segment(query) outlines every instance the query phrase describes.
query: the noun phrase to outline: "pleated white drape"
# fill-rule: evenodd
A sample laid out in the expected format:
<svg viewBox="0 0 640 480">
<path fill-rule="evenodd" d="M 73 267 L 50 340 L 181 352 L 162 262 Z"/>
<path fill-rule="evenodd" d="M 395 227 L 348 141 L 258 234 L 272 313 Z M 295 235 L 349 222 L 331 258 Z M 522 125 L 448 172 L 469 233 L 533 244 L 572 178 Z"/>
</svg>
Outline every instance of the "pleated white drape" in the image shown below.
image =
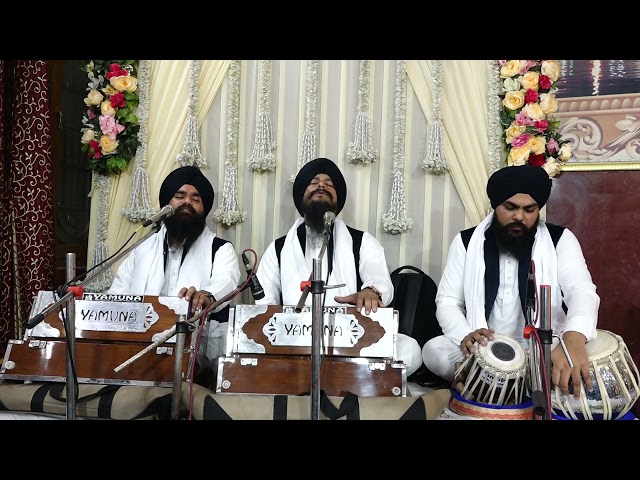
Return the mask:
<svg viewBox="0 0 640 480">
<path fill-rule="evenodd" d="M 484 190 L 488 172 L 487 105 L 487 61 L 446 60 L 443 69 L 442 118 L 444 129 L 444 152 L 451 171 L 440 176 L 425 173 L 419 164 L 425 156 L 432 117 L 429 61 L 406 61 L 407 76 L 404 180 L 407 214 L 413 221 L 413 228 L 395 236 L 384 232 L 381 217 L 389 210 L 392 176 L 395 111 L 396 60 L 374 60 L 370 62 L 370 96 L 369 101 L 373 146 L 378 152 L 378 159 L 367 166 L 349 163 L 346 153 L 353 136 L 358 104 L 359 60 L 324 60 L 318 62 L 316 121 L 317 156 L 330 158 L 338 164 L 347 180 L 348 198 L 340 216 L 350 225 L 373 233 L 384 246 L 389 270 L 408 263 L 421 268 L 438 283 L 450 243 L 457 232 L 481 221 L 488 206 Z M 252 152 L 259 109 L 257 60 L 241 61 L 238 146 L 238 206 L 247 213 L 247 220 L 229 227 L 216 223 L 210 213 L 207 223 L 220 236 L 233 242 L 239 255 L 244 249 L 251 248 L 258 254 L 258 261 L 270 242 L 287 231 L 297 215 L 292 199 L 291 176 L 296 174 L 305 124 L 306 102 L 306 60 L 275 60 L 271 62 L 271 115 L 276 161 L 275 172 L 250 172 L 248 162 Z M 166 174 L 179 166 L 175 159 L 181 149 L 187 115 L 188 61 L 152 61 L 148 135 L 149 139 L 147 166 L 152 204 L 157 206 L 159 186 Z M 201 128 L 202 153 L 208 164 L 201 168 L 213 184 L 216 195 L 212 213 L 220 204 L 224 177 L 227 135 L 228 61 L 203 61 L 200 82 L 198 118 Z M 130 169 L 112 182 L 107 244 L 112 255 L 138 226 L 123 218 L 120 212 L 130 196 L 132 164 Z M 89 250 L 93 252 L 95 224 L 95 205 L 98 195 L 93 195 Z M 244 291 L 236 303 L 248 303 L 250 294 Z"/>
</svg>

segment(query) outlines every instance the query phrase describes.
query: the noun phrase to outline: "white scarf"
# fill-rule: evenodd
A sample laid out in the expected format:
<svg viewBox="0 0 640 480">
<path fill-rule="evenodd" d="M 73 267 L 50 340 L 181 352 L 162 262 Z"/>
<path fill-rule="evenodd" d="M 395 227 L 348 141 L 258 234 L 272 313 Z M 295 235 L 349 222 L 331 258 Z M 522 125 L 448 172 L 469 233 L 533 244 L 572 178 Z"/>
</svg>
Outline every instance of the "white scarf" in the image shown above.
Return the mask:
<svg viewBox="0 0 640 480">
<path fill-rule="evenodd" d="M 164 282 L 164 253 L 163 244 L 166 233 L 166 228 L 163 224 L 161 230 L 136 248 L 137 264 L 135 270 L 137 274 L 132 278 L 131 287 L 131 293 L 151 295 L 159 295 Z M 201 285 L 207 285 L 212 268 L 203 269 L 202 265 L 212 265 L 212 242 L 215 235 L 206 226 L 202 233 L 191 246 L 180 268 L 177 284 L 179 288 L 186 286 L 195 286 L 198 290 Z M 170 297 L 178 292 L 169 292 Z"/>
<path fill-rule="evenodd" d="M 491 224 L 494 215 L 492 211 L 475 229 L 471 237 L 468 247 L 464 270 L 464 295 L 467 312 L 466 317 L 472 329 L 487 328 L 484 305 L 485 299 L 485 287 L 484 276 L 485 272 L 484 249 L 485 232 Z M 557 258 L 554 245 L 546 225 L 543 221 L 539 221 L 532 250 L 532 259 L 534 263 L 537 305 L 536 312 L 538 312 L 535 328 L 539 328 L 539 314 L 544 306 L 539 305 L 539 293 L 541 285 L 550 285 L 551 312 L 555 328 L 562 332 L 563 328 L 557 328 L 558 324 L 564 326 L 566 322 L 566 315 L 561 307 L 562 299 L 560 287 L 558 283 L 557 264 Z"/>
<path fill-rule="evenodd" d="M 333 252 L 333 265 L 331 274 L 327 281 L 327 285 L 347 284 L 345 287 L 329 289 L 325 299 L 325 305 L 340 305 L 332 299 L 336 296 L 345 296 L 356 292 L 357 282 L 353 252 L 353 244 L 351 235 L 345 223 L 340 219 L 336 218 L 334 222 L 333 239 L 334 243 Z M 298 217 L 288 232 L 286 236 L 281 255 L 281 280 L 283 305 L 296 305 L 301 297 L 300 282 L 311 279 L 312 272 L 307 265 L 304 253 L 297 236 L 297 227 L 305 221 L 302 217 Z M 305 305 L 312 305 L 312 295 L 307 295 Z M 321 277 L 326 278 L 326 270 Z M 290 263 L 285 259 L 294 259 Z M 328 247 L 324 255 L 328 255 Z"/>
</svg>

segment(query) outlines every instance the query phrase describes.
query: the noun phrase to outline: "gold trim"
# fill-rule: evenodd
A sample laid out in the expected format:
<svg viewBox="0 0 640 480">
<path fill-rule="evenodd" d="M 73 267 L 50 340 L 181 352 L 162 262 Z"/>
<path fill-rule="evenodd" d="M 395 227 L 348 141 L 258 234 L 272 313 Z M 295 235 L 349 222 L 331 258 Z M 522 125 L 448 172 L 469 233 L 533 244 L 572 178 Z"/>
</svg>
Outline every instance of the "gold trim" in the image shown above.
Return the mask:
<svg viewBox="0 0 640 480">
<path fill-rule="evenodd" d="M 607 163 L 597 162 L 569 162 L 560 165 L 560 170 L 564 172 L 567 171 L 596 171 L 619 170 L 640 170 L 640 162 L 622 162 L 618 163 L 612 162 Z"/>
</svg>

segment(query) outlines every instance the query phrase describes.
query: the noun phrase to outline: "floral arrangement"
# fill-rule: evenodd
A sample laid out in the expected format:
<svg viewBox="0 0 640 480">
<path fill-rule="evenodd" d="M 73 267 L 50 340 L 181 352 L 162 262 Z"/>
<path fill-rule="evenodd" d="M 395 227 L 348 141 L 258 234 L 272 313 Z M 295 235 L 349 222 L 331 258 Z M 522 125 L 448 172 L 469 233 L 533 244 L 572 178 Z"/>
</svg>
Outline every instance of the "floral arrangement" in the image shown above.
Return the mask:
<svg viewBox="0 0 640 480">
<path fill-rule="evenodd" d="M 552 178 L 560 172 L 560 162 L 565 162 L 571 158 L 572 150 L 568 140 L 563 140 L 557 131 L 560 123 L 559 118 L 552 116 L 558 109 L 555 86 L 560 74 L 560 66 L 557 60 L 499 60 L 501 85 L 500 96 L 502 103 L 500 118 L 503 129 L 502 137 L 506 147 L 506 162 L 508 166 L 529 164 L 544 168 Z"/>
<path fill-rule="evenodd" d="M 138 64 L 137 60 L 83 60 L 83 68 L 89 77 L 88 93 L 84 101 L 87 107 L 86 115 L 82 119 L 81 150 L 89 156 L 89 169 L 103 175 L 117 175 L 123 172 L 134 157 L 139 143 L 138 135 L 139 121 L 136 112 L 139 102 L 136 73 Z"/>
</svg>

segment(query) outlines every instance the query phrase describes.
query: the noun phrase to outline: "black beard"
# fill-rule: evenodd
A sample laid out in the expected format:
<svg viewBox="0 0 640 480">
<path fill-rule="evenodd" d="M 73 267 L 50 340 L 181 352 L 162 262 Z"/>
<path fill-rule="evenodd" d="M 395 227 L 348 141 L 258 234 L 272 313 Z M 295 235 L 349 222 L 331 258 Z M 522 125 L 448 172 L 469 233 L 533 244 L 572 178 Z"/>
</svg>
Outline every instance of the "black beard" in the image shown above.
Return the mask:
<svg viewBox="0 0 640 480">
<path fill-rule="evenodd" d="M 206 214 L 198 214 L 193 207 L 185 204 L 177 208 L 173 215 L 163 220 L 167 229 L 169 242 L 172 245 L 181 243 L 185 240 L 185 248 L 189 248 L 203 231 L 206 225 Z M 191 214 L 186 214 L 187 210 Z"/>
<path fill-rule="evenodd" d="M 331 211 L 336 214 L 336 209 L 324 201 L 312 201 L 304 205 L 303 206 L 303 215 L 305 220 L 305 224 L 312 230 L 320 234 L 324 232 L 324 212 Z"/>
<path fill-rule="evenodd" d="M 527 228 L 522 222 L 515 221 L 503 226 L 499 224 L 496 216 L 493 217 L 491 228 L 493 229 L 498 247 L 501 252 L 509 253 L 518 259 L 523 254 L 530 252 L 534 241 L 539 219 L 537 220 L 531 228 Z M 523 231 L 522 235 L 515 237 L 510 234 L 510 227 L 519 226 Z"/>
</svg>

